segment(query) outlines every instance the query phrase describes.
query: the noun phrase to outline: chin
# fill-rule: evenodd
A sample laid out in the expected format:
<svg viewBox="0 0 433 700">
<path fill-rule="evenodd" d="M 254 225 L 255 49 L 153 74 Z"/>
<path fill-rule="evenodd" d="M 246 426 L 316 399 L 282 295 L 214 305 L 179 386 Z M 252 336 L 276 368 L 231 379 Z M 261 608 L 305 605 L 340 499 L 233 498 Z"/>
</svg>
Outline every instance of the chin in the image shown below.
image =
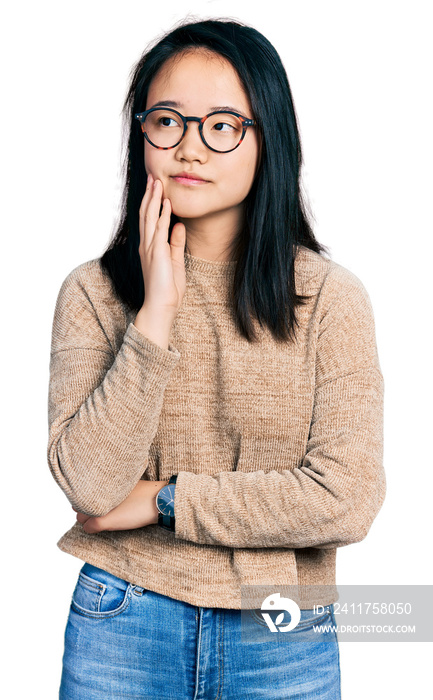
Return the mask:
<svg viewBox="0 0 433 700">
<path fill-rule="evenodd" d="M 193 203 L 177 202 L 174 198 L 171 201 L 173 214 L 180 218 L 191 219 L 195 219 L 203 217 L 208 215 L 212 212 L 208 209 L 202 206 L 191 204 Z"/>
<path fill-rule="evenodd" d="M 182 189 L 176 186 L 171 187 L 169 182 L 164 188 L 164 195 L 170 199 L 172 212 L 179 217 L 191 218 L 195 218 L 208 215 L 215 205 L 208 193 L 202 192 L 199 185 L 197 188 L 190 188 L 186 187 Z"/>
<path fill-rule="evenodd" d="M 203 218 L 210 214 L 212 212 L 204 211 L 197 211 L 185 208 L 182 208 L 174 210 L 173 208 L 173 213 L 180 219 L 186 219 L 193 220 Z"/>
</svg>

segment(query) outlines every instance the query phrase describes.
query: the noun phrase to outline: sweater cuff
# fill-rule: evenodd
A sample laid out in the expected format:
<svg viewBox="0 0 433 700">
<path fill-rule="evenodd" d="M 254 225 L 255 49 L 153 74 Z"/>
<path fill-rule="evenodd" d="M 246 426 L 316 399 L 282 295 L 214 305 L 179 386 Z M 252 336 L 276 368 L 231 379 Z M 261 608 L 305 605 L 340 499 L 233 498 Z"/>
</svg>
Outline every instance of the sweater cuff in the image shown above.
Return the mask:
<svg viewBox="0 0 433 700">
<path fill-rule="evenodd" d="M 157 344 L 142 333 L 131 322 L 128 327 L 124 337 L 128 340 L 129 345 L 139 352 L 142 349 L 155 356 L 158 362 L 169 369 L 174 367 L 180 359 L 180 353 L 170 342 L 167 349 L 166 349 Z"/>
<path fill-rule="evenodd" d="M 210 544 L 203 535 L 203 526 L 196 516 L 200 511 L 202 515 L 207 516 L 200 504 L 200 494 L 201 490 L 207 491 L 207 484 L 209 480 L 209 475 L 195 473 L 183 471 L 178 473 L 176 484 L 174 505 L 175 525 L 175 535 L 176 539 L 181 539 L 200 544 Z M 220 544 L 215 541 L 214 544 Z"/>
</svg>

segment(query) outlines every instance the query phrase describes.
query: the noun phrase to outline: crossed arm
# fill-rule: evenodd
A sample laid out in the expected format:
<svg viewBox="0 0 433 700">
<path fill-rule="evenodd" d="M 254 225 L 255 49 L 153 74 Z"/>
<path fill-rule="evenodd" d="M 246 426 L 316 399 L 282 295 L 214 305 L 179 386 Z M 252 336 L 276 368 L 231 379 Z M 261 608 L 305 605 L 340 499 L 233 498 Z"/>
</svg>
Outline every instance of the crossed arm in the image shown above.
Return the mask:
<svg viewBox="0 0 433 700">
<path fill-rule="evenodd" d="M 168 480 L 162 481 L 156 481 L 140 480 L 126 499 L 121 503 L 105 515 L 101 516 L 90 516 L 80 512 L 73 506 L 72 507 L 77 514 L 76 518 L 78 522 L 82 524 L 86 533 L 96 533 L 106 530 L 128 530 L 143 527 L 152 524 L 157 524 L 158 520 L 158 510 L 156 506 L 156 495 L 161 488 L 169 483 Z"/>
</svg>

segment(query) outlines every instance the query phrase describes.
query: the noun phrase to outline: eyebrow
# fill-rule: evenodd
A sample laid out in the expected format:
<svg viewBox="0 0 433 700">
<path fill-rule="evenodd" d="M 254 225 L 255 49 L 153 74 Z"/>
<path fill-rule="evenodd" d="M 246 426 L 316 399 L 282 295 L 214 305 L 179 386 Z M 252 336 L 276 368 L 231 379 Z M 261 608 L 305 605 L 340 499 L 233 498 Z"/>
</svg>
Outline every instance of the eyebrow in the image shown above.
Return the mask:
<svg viewBox="0 0 433 700">
<path fill-rule="evenodd" d="M 184 106 L 179 102 L 168 100 L 163 101 L 158 101 L 148 109 L 161 106 L 162 107 L 182 108 L 180 107 Z M 209 108 L 209 112 L 218 111 L 233 111 L 243 115 L 243 111 L 236 107 L 228 105 L 223 106 L 214 106 Z"/>
</svg>

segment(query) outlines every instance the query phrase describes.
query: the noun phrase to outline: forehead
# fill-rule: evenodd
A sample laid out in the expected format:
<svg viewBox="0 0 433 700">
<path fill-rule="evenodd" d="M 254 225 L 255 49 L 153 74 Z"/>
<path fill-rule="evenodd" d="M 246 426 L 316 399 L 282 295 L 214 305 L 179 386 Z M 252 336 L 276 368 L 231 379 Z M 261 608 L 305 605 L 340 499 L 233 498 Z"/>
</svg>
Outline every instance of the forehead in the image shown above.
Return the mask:
<svg viewBox="0 0 433 700">
<path fill-rule="evenodd" d="M 244 112 L 250 110 L 250 103 L 237 72 L 230 62 L 219 54 L 203 49 L 198 48 L 176 55 L 165 62 L 150 83 L 146 107 L 149 108 L 159 101 L 170 101 L 175 102 L 184 109 L 193 108 L 208 111 L 215 107 L 228 106 L 235 108 Z"/>
</svg>

